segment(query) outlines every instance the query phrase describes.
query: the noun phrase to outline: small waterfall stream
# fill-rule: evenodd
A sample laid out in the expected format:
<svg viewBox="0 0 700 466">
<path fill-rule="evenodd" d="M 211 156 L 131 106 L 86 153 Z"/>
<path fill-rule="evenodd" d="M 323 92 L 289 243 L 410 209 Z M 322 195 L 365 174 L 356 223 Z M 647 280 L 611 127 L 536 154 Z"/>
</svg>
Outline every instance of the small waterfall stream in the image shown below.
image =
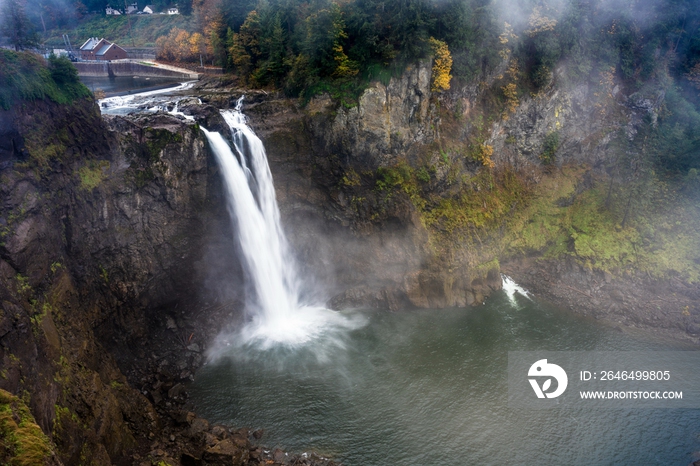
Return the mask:
<svg viewBox="0 0 700 466">
<path fill-rule="evenodd" d="M 263 143 L 246 124 L 246 119 L 241 110 L 243 97 L 240 98 L 235 109 L 220 112 L 232 131 L 235 154 L 221 134 L 203 129 L 219 165 L 224 182 L 228 207 L 243 257 L 243 264 L 251 290 L 247 297 L 246 308 L 250 321 L 235 338 L 222 336 L 226 344 L 255 343 L 267 348 L 276 344 L 295 345 L 304 343 L 333 328 L 343 328 L 354 327 L 356 322 L 342 314 L 326 309 L 320 305 L 302 302 L 300 298 L 304 284 L 300 276 L 282 227 L 272 178 Z"/>
</svg>

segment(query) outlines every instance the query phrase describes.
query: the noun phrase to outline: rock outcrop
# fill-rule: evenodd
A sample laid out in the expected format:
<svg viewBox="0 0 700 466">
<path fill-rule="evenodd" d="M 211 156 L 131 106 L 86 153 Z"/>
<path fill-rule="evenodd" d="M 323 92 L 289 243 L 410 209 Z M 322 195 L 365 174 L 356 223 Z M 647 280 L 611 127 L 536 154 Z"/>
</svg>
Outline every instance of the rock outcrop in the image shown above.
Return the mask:
<svg viewBox="0 0 700 466">
<path fill-rule="evenodd" d="M 397 309 L 408 307 L 439 308 L 480 304 L 487 295 L 501 286 L 497 263 L 492 255 L 473 250 L 454 250 L 447 244 L 436 246 L 416 207 L 403 192 L 394 196 L 379 192 L 375 183 L 377 172 L 408 162 L 416 166 L 427 157 L 439 157 L 436 147 L 440 118 L 435 97 L 430 91 L 431 75 L 430 62 L 419 62 L 385 85 L 376 81 L 360 96 L 357 107 L 345 108 L 325 95 L 315 97 L 305 106 L 294 100 L 258 94 L 244 101 L 244 112 L 249 116 L 251 125 L 265 143 L 286 228 L 308 276 L 314 277 L 327 292 L 328 302 L 333 308 L 362 307 Z M 222 103 L 220 95 L 204 96 L 202 100 Z M 227 101 L 229 105 L 236 101 L 239 93 Z"/>
<path fill-rule="evenodd" d="M 208 196 L 208 151 L 196 126 L 165 115 L 146 120 L 114 118 L 105 123 L 93 101 L 79 101 L 67 106 L 37 100 L 2 113 L 3 131 L 17 141 L 3 153 L 2 186 L 0 265 L 0 297 L 2 304 L 0 350 L 3 372 L 0 387 L 12 393 L 24 393 L 38 425 L 56 443 L 58 456 L 65 464 L 123 464 L 131 453 L 159 429 L 160 421 L 151 403 L 138 391 L 130 387 L 108 349 L 110 339 L 126 333 L 135 341 L 148 338 L 146 315 L 151 311 L 192 291 L 197 268 L 192 266 L 202 257 L 201 241 Z"/>
</svg>

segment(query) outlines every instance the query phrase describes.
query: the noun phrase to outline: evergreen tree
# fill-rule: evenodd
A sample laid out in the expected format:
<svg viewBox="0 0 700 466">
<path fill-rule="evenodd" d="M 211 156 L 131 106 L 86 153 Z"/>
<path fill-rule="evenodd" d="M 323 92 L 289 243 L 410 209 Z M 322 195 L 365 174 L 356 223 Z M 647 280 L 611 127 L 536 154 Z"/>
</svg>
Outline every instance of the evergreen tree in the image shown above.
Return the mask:
<svg viewBox="0 0 700 466">
<path fill-rule="evenodd" d="M 27 18 L 25 11 L 25 0 L 7 0 L 2 10 L 3 21 L 0 27 L 0 32 L 10 39 L 10 43 L 12 44 L 16 51 L 36 46 L 38 42 L 37 36 L 32 25 Z"/>
</svg>

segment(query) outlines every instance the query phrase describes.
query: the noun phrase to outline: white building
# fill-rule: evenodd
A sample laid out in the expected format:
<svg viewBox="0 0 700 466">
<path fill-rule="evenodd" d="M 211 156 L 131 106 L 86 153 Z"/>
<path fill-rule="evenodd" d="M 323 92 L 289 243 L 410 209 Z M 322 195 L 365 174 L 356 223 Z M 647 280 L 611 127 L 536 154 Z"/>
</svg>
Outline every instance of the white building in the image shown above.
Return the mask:
<svg viewBox="0 0 700 466">
<path fill-rule="evenodd" d="M 148 5 L 143 9 L 143 13 L 146 14 L 154 14 L 155 12 L 155 7 L 152 5 Z"/>
<path fill-rule="evenodd" d="M 106 9 L 106 15 L 121 15 L 121 13 L 119 10 L 111 8 L 109 5 Z"/>
<path fill-rule="evenodd" d="M 138 9 L 138 5 L 137 3 L 133 3 L 129 5 L 128 5 L 126 10 L 126 14 L 134 14 L 139 11 Z"/>
<path fill-rule="evenodd" d="M 175 15 L 179 14 L 179 12 L 178 8 L 174 7 L 176 8 L 168 8 L 167 13 L 169 15 Z"/>
</svg>

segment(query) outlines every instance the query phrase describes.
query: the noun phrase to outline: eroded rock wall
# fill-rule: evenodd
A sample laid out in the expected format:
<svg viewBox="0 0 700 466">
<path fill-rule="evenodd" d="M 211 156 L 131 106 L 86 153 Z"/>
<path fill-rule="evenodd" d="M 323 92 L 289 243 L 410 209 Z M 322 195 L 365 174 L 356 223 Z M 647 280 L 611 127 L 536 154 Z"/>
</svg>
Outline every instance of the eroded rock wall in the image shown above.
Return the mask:
<svg viewBox="0 0 700 466">
<path fill-rule="evenodd" d="M 3 203 L 0 207 L 0 297 L 2 305 L 0 340 L 1 388 L 22 396 L 42 429 L 55 442 L 60 460 L 66 464 L 130 464 L 129 454 L 159 431 L 160 421 L 150 401 L 129 385 L 109 351 L 110 339 L 128 335 L 132 342 L 149 338 L 145 314 L 196 290 L 203 251 L 210 181 L 217 178 L 210 170 L 208 150 L 197 126 L 163 115 L 143 121 L 116 117 L 104 121 L 93 101 L 82 101 L 64 106 L 37 100 L 1 113 L 3 138 L 7 133 L 15 142 L 4 151 L 0 176 Z"/>
<path fill-rule="evenodd" d="M 360 97 L 357 106 L 346 108 L 334 102 L 326 95 L 315 97 L 305 106 L 294 100 L 271 95 L 254 94 L 246 97 L 243 108 L 256 132 L 265 143 L 286 228 L 310 280 L 315 280 L 333 308 L 366 307 L 397 309 L 408 307 L 439 308 L 478 304 L 491 292 L 501 286 L 497 263 L 493 256 L 473 248 L 468 251 L 445 244 L 436 244 L 415 206 L 403 192 L 393 196 L 379 192 L 375 183 L 377 171 L 407 163 L 417 167 L 427 157 L 439 157 L 440 99 L 431 92 L 431 62 L 424 61 L 409 67 L 403 75 L 391 79 L 387 85 L 375 81 Z M 219 95 L 210 101 L 226 105 Z M 239 93 L 228 101 L 228 106 L 238 99 Z"/>
</svg>

